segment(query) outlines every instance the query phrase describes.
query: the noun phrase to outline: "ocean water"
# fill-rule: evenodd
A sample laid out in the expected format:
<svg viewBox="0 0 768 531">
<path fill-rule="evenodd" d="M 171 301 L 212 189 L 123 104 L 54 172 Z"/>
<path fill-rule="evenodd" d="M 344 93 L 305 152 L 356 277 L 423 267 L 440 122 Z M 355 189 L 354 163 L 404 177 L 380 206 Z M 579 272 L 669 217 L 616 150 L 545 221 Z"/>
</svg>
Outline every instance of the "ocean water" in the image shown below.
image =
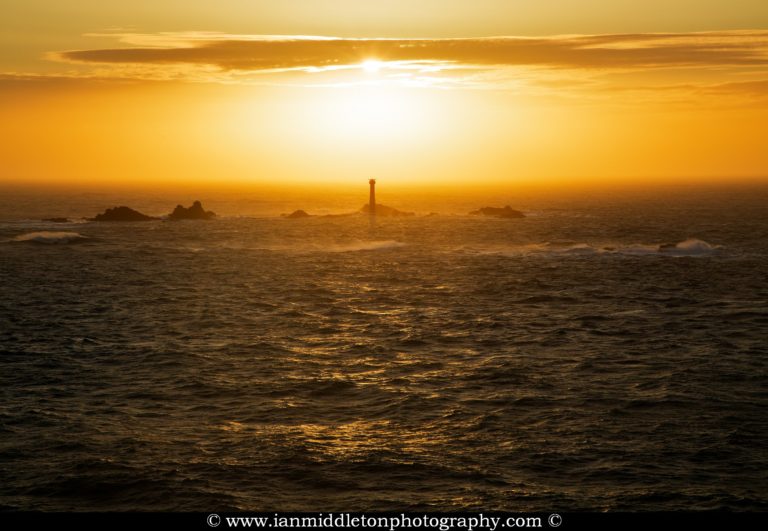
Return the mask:
<svg viewBox="0 0 768 531">
<path fill-rule="evenodd" d="M 373 227 L 366 217 L 285 219 L 272 215 L 230 216 L 224 203 L 215 205 L 222 218 L 209 222 L 89 223 L 52 224 L 29 218 L 31 202 L 5 201 L 0 238 L 0 508 L 53 511 L 246 510 L 250 511 L 449 510 L 559 511 L 586 510 L 768 509 L 768 194 L 762 189 L 738 193 L 528 204 L 526 219 L 499 220 L 454 214 L 379 220 Z M 65 213 L 96 214 L 66 201 L 55 206 Z"/>
</svg>

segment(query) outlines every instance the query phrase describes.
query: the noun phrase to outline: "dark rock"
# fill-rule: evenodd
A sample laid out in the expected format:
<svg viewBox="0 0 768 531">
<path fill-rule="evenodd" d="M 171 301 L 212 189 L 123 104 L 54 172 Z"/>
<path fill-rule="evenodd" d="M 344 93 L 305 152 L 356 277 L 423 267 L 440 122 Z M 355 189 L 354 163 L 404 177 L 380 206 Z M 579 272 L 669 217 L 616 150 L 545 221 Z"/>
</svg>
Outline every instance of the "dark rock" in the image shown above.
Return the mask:
<svg viewBox="0 0 768 531">
<path fill-rule="evenodd" d="M 93 218 L 88 218 L 89 221 L 126 222 L 149 221 L 159 219 L 157 218 L 145 215 L 137 211 L 125 206 L 115 207 L 116 208 L 107 209 L 104 213 L 100 214 Z"/>
<path fill-rule="evenodd" d="M 56 217 L 52 218 L 45 218 L 41 220 L 45 222 L 60 223 L 71 223 L 70 219 L 66 218 L 59 217 Z"/>
<path fill-rule="evenodd" d="M 305 211 L 300 209 L 299 209 L 287 215 L 283 213 L 283 217 L 285 217 L 289 219 L 297 219 L 310 217 L 312 216 Z"/>
<path fill-rule="evenodd" d="M 513 209 L 508 205 L 503 208 L 493 207 L 484 207 L 469 213 L 471 215 L 481 215 L 490 217 L 505 218 L 523 218 L 526 216 L 521 212 Z"/>
<path fill-rule="evenodd" d="M 181 205 L 177 205 L 173 212 L 168 217 L 169 220 L 209 220 L 217 216 L 214 212 L 204 210 L 200 201 L 195 201 L 191 207 L 186 208 Z"/>
<path fill-rule="evenodd" d="M 408 212 L 400 211 L 392 207 L 390 207 L 380 204 L 376 204 L 375 215 L 378 217 L 390 217 L 413 216 L 416 214 L 412 212 Z M 361 212 L 365 214 L 369 214 L 369 204 L 367 204 L 362 207 Z"/>
</svg>

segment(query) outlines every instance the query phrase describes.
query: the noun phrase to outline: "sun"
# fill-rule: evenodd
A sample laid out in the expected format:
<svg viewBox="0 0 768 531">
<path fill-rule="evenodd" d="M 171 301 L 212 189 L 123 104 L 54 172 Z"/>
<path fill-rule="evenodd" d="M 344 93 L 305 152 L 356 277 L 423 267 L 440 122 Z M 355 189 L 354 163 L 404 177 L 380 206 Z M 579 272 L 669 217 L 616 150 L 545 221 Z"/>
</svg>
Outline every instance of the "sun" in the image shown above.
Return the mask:
<svg viewBox="0 0 768 531">
<path fill-rule="evenodd" d="M 384 63 L 380 61 L 372 59 L 368 59 L 370 60 L 366 60 L 362 63 L 362 67 L 365 72 L 373 74 L 378 73 L 384 65 Z"/>
</svg>

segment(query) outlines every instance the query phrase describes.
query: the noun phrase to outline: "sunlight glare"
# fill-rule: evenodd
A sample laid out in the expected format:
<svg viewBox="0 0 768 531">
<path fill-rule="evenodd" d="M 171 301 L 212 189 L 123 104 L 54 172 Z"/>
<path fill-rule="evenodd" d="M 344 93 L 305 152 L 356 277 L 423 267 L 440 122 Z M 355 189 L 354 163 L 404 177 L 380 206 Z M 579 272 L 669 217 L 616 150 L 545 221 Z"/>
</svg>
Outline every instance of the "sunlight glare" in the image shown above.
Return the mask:
<svg viewBox="0 0 768 531">
<path fill-rule="evenodd" d="M 362 65 L 363 70 L 367 73 L 372 74 L 378 73 L 384 65 L 383 62 L 376 60 L 370 59 L 363 62 Z"/>
<path fill-rule="evenodd" d="M 396 135 L 404 129 L 414 126 L 413 122 L 416 117 L 412 99 L 404 91 L 378 87 L 359 87 L 345 91 L 336 98 L 333 107 L 333 127 L 339 131 L 343 131 L 354 136 L 362 134 L 367 135 Z"/>
</svg>

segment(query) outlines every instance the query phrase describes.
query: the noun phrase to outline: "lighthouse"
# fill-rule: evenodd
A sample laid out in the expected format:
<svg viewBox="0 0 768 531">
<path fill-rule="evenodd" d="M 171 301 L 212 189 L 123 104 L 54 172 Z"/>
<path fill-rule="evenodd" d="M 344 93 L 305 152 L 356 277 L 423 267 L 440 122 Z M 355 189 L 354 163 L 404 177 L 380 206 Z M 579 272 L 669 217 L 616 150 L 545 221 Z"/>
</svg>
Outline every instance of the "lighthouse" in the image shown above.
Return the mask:
<svg viewBox="0 0 768 531">
<path fill-rule="evenodd" d="M 370 188 L 369 207 L 369 213 L 371 216 L 375 216 L 376 210 L 375 192 L 375 188 L 376 180 L 371 178 L 369 181 Z"/>
</svg>

